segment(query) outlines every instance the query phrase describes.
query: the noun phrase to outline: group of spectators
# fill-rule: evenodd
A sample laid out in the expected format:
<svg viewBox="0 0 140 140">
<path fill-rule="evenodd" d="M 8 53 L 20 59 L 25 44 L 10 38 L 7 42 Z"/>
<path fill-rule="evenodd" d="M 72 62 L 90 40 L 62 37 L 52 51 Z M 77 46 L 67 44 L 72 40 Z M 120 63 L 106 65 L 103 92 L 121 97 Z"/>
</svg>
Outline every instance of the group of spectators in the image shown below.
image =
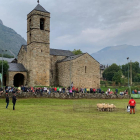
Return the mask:
<svg viewBox="0 0 140 140">
<path fill-rule="evenodd" d="M 126 91 L 120 91 L 120 95 L 123 95 L 128 94 L 128 90 L 124 90 Z"/>
<path fill-rule="evenodd" d="M 136 90 L 132 90 L 132 94 L 140 94 L 140 91 L 138 91 L 135 89 Z"/>
<path fill-rule="evenodd" d="M 114 93 L 109 87 L 106 92 L 106 95 L 114 94 L 117 95 L 118 93 L 118 89 L 115 89 Z M 126 91 L 120 91 L 120 95 L 123 95 L 128 94 L 128 90 L 124 90 Z"/>
<path fill-rule="evenodd" d="M 43 92 L 47 92 L 49 94 L 53 92 L 65 93 L 69 94 L 74 93 L 80 93 L 78 92 L 83 93 L 104 93 L 99 87 L 98 89 L 92 88 L 75 88 L 74 86 L 66 88 L 64 87 L 31 87 L 23 86 L 23 85 L 16 88 L 14 87 L 5 86 L 5 92 L 8 93 L 18 93 L 20 94 L 22 92 L 32 92 L 36 94 L 43 94 Z M 3 92 L 3 90 L 0 91 Z"/>
<path fill-rule="evenodd" d="M 104 93 L 107 95 L 114 94 L 118 94 L 123 95 L 128 94 L 128 90 L 122 91 L 121 90 L 119 94 L 118 91 L 118 89 L 115 89 L 114 93 L 109 87 L 106 92 L 102 91 L 99 87 L 98 89 L 94 88 L 75 88 L 74 86 L 66 88 L 64 87 L 31 87 L 23 86 L 23 85 L 16 88 L 14 87 L 5 86 L 5 92 L 8 93 L 18 93 L 20 94 L 22 92 L 31 92 L 37 94 L 43 94 L 43 92 L 47 92 L 49 94 L 54 92 L 63 93 L 71 94 L 74 93 L 99 93 L 103 94 Z M 137 91 L 136 89 L 132 91 L 132 94 L 140 94 L 140 91 Z M 3 92 L 3 90 L 1 87 L 0 90 L 0 96 Z"/>
</svg>

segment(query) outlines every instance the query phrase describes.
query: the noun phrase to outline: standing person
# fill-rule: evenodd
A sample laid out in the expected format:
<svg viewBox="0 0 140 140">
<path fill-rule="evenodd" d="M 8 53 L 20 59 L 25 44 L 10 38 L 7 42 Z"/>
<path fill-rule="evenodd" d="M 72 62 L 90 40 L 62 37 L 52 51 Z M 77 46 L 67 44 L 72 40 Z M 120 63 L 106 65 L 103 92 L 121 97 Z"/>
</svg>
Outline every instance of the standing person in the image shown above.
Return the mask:
<svg viewBox="0 0 140 140">
<path fill-rule="evenodd" d="M 130 114 L 132 114 L 132 110 L 133 110 L 133 114 L 135 114 L 135 109 L 136 103 L 134 99 L 133 98 L 132 96 L 128 103 L 129 106 L 130 104 Z"/>
<path fill-rule="evenodd" d="M 7 92 L 6 94 L 6 103 L 7 103 L 6 108 L 7 110 L 9 103 L 9 96 Z"/>
<path fill-rule="evenodd" d="M 108 94 L 109 94 L 111 90 L 110 91 L 110 87 L 108 90 Z"/>
<path fill-rule="evenodd" d="M 55 86 L 54 91 L 55 92 L 57 92 L 57 88 Z"/>
<path fill-rule="evenodd" d="M 116 87 L 115 91 L 117 95 L 118 93 L 118 89 Z"/>
<path fill-rule="evenodd" d="M 71 90 L 73 86 L 73 81 L 71 84 L 71 88 L 70 86 Z"/>
<path fill-rule="evenodd" d="M 15 106 L 17 98 L 16 100 L 16 94 L 14 92 L 12 99 L 13 106 L 13 110 L 15 110 Z"/>
<path fill-rule="evenodd" d="M 5 92 L 8 87 L 7 84 L 5 87 Z"/>
</svg>

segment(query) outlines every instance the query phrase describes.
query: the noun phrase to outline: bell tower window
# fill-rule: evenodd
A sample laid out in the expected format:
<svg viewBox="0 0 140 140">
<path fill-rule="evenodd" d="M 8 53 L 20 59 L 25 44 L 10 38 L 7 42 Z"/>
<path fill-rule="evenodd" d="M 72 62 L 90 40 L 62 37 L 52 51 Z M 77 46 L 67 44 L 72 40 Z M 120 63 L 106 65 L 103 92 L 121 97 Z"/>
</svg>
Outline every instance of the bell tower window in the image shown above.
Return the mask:
<svg viewBox="0 0 140 140">
<path fill-rule="evenodd" d="M 40 30 L 44 30 L 44 19 L 42 17 L 40 20 Z"/>
<path fill-rule="evenodd" d="M 31 29 L 31 18 L 29 21 L 29 29 Z"/>
<path fill-rule="evenodd" d="M 31 41 L 31 32 L 30 34 L 30 43 Z"/>
</svg>

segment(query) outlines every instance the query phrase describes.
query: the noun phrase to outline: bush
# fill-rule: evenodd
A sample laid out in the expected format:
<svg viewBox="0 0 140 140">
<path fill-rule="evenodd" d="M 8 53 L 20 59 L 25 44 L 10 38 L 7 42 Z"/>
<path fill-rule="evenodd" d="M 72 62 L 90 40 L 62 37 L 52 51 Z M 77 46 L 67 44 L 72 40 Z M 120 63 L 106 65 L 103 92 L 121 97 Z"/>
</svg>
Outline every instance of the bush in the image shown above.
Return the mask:
<svg viewBox="0 0 140 140">
<path fill-rule="evenodd" d="M 100 81 L 100 84 L 105 84 L 107 82 L 103 81 Z"/>
</svg>

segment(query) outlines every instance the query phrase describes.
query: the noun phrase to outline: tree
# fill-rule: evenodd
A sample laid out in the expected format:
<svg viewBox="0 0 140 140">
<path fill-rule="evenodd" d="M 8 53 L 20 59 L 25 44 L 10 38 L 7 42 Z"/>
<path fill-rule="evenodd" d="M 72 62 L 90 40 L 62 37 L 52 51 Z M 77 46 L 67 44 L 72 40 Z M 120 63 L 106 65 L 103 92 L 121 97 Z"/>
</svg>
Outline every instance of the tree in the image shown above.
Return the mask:
<svg viewBox="0 0 140 140">
<path fill-rule="evenodd" d="M 7 61 L 3 61 L 3 74 L 6 74 L 8 72 L 9 66 Z M 0 73 L 2 73 L 2 61 L 0 59 Z"/>
<path fill-rule="evenodd" d="M 138 75 L 136 74 L 140 74 L 140 71 L 139 62 L 135 61 L 137 62 L 131 62 L 132 64 L 132 81 L 135 82 L 139 81 L 137 77 Z M 128 63 L 124 65 L 122 65 L 122 72 L 125 77 L 128 77 Z M 130 62 L 129 64 L 129 76 L 130 74 Z"/>
<path fill-rule="evenodd" d="M 133 79 L 134 82 L 140 82 L 140 74 L 137 74 Z"/>
<path fill-rule="evenodd" d="M 117 83 L 115 84 L 121 83 L 122 71 L 121 70 L 119 71 L 114 73 L 114 75 L 112 79 L 112 81 L 115 81 Z"/>
<path fill-rule="evenodd" d="M 117 64 L 113 63 L 112 65 L 105 69 L 105 71 L 103 73 L 103 78 L 109 81 L 112 81 L 112 77 L 113 78 L 115 73 L 119 71 L 121 71 L 120 65 L 119 67 Z"/>
<path fill-rule="evenodd" d="M 80 50 L 78 50 L 75 49 L 71 52 L 76 55 L 84 53 L 79 49 Z"/>
</svg>

